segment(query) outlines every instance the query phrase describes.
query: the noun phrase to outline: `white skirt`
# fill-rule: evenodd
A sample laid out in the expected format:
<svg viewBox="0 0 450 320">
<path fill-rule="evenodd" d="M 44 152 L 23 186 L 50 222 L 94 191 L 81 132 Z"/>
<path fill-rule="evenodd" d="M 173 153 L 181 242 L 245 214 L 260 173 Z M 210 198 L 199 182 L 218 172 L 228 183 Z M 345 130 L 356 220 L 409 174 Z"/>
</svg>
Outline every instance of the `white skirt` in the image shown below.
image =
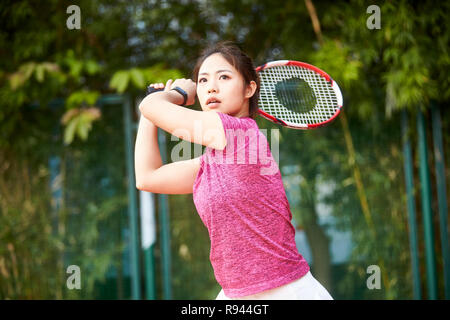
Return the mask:
<svg viewBox="0 0 450 320">
<path fill-rule="evenodd" d="M 222 288 L 215 300 L 333 300 L 333 299 L 326 289 L 312 276 L 311 272 L 308 272 L 305 276 L 292 282 L 273 289 L 268 290 L 252 295 L 235 298 L 231 298 L 227 297 Z"/>
</svg>

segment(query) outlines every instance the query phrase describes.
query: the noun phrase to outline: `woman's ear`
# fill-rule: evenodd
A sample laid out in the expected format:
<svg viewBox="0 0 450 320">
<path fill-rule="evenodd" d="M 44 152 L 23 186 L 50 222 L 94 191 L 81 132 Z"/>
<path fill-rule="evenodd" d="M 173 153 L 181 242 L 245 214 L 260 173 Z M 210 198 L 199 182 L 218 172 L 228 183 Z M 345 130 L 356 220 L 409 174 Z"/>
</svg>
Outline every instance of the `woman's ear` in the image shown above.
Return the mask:
<svg viewBox="0 0 450 320">
<path fill-rule="evenodd" d="M 254 94 L 257 88 L 257 85 L 255 81 L 251 81 L 249 85 L 248 84 L 245 93 L 245 98 L 251 98 Z"/>
</svg>

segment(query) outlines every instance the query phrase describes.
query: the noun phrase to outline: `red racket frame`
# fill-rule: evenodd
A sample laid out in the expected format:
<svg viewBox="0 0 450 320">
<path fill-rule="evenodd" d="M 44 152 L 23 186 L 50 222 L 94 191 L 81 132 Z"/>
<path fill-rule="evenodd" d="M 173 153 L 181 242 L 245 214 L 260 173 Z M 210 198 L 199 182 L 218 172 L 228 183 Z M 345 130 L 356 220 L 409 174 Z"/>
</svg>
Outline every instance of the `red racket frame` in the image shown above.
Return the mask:
<svg viewBox="0 0 450 320">
<path fill-rule="evenodd" d="M 256 68 L 255 71 L 258 73 L 264 70 L 275 67 L 284 66 L 296 66 L 305 68 L 311 70 L 325 78 L 326 81 L 329 82 L 337 97 L 338 101 L 338 107 L 335 114 L 329 119 L 323 122 L 315 124 L 308 124 L 304 126 L 294 126 L 290 125 L 283 121 L 267 113 L 260 109 L 258 109 L 258 113 L 265 118 L 273 122 L 290 128 L 307 130 L 308 129 L 313 129 L 324 126 L 328 124 L 336 118 L 339 114 L 343 105 L 343 101 L 342 94 L 339 87 L 335 81 L 325 72 L 317 67 L 307 63 L 297 61 L 289 60 L 280 60 L 276 61 L 269 62 Z"/>
</svg>

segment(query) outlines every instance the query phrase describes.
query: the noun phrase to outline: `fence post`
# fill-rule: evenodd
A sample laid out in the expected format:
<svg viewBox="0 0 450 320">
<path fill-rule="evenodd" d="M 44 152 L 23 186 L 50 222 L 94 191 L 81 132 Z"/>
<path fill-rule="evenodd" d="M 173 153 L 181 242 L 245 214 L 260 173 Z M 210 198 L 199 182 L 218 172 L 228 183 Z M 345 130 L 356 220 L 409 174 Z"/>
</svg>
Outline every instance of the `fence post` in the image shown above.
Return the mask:
<svg viewBox="0 0 450 320">
<path fill-rule="evenodd" d="M 414 184 L 413 165 L 408 121 L 407 111 L 403 110 L 401 119 L 402 139 L 404 159 L 404 166 L 408 213 L 409 227 L 409 236 L 412 268 L 413 284 L 413 296 L 415 300 L 420 300 L 421 296 L 420 275 L 419 264 L 417 230 L 415 201 L 414 190 Z"/>
<path fill-rule="evenodd" d="M 422 210 L 424 230 L 426 265 L 426 275 L 428 287 L 428 299 L 434 300 L 437 299 L 437 292 L 436 269 L 434 243 L 434 237 L 432 213 L 431 200 L 431 194 L 429 173 L 428 156 L 427 148 L 426 127 L 423 111 L 419 110 L 417 116 L 418 140 L 420 171 L 422 201 Z"/>
</svg>

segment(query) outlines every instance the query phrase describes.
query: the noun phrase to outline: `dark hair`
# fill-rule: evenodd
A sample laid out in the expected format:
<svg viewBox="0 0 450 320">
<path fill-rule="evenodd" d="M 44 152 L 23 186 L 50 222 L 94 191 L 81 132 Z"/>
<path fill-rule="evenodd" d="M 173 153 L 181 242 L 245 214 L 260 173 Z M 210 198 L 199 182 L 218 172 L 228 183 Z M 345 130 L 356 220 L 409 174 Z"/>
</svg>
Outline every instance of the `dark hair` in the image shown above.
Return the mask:
<svg viewBox="0 0 450 320">
<path fill-rule="evenodd" d="M 258 75 L 256 72 L 251 58 L 236 45 L 229 41 L 223 41 L 212 45 L 203 50 L 193 70 L 193 80 L 198 83 L 198 75 L 200 67 L 206 58 L 215 53 L 220 53 L 243 77 L 245 81 L 245 85 L 249 85 L 251 81 L 255 81 L 257 85 L 257 88 L 254 94 L 249 100 L 249 117 L 255 119 L 258 111 L 258 102 L 260 86 L 260 80 Z"/>
</svg>

